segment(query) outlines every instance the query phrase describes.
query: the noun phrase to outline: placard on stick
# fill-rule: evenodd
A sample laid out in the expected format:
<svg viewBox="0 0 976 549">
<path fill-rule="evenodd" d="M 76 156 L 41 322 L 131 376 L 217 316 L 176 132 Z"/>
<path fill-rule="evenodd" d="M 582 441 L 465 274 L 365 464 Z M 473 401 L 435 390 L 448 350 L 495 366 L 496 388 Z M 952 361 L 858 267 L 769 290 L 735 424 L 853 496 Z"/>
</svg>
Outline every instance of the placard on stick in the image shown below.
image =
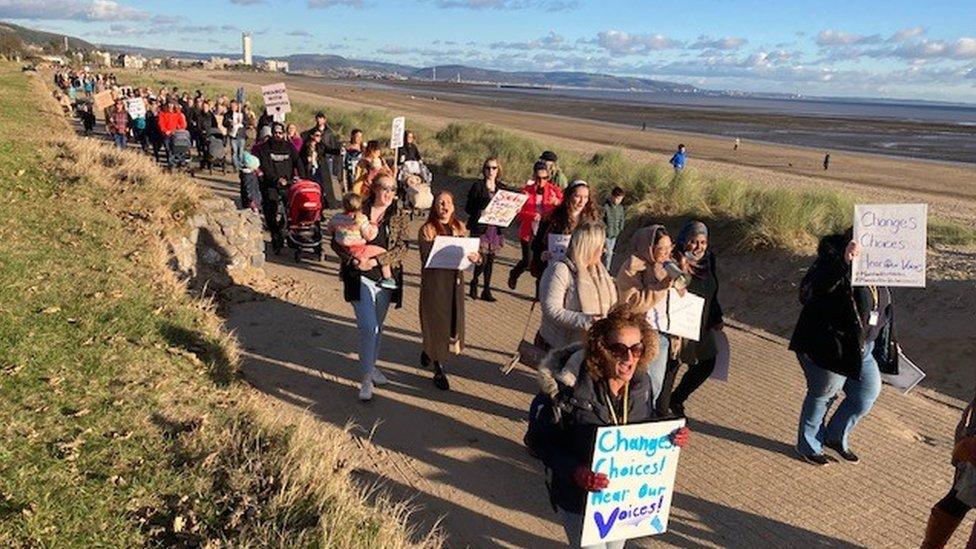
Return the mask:
<svg viewBox="0 0 976 549">
<path fill-rule="evenodd" d="M 606 543 L 665 533 L 667 528 L 680 449 L 671 443 L 669 435 L 686 424 L 684 419 L 616 426 L 598 427 L 594 444 L 592 470 L 606 474 L 609 479 L 608 488 L 600 492 L 587 493 L 583 518 L 582 546 Z"/>
<path fill-rule="evenodd" d="M 405 121 L 405 117 L 397 117 L 393 119 L 391 126 L 391 130 L 390 149 L 397 149 L 404 146 Z"/>
<path fill-rule="evenodd" d="M 855 206 L 853 239 L 861 245 L 860 255 L 852 262 L 852 284 L 856 286 L 875 286 L 925 287 L 926 276 L 927 204 L 869 204 Z"/>
<path fill-rule="evenodd" d="M 283 115 L 291 112 L 291 107 L 285 83 L 277 83 L 261 87 L 264 104 L 269 114 L 276 115 Z"/>
<path fill-rule="evenodd" d="M 127 99 L 125 102 L 126 109 L 129 115 L 133 118 L 141 118 L 146 116 L 146 109 L 144 100 L 140 97 Z"/>
<path fill-rule="evenodd" d="M 519 213 L 528 198 L 526 194 L 507 191 L 502 190 L 498 190 L 484 210 L 479 218 L 479 223 L 489 225 L 504 227 L 508 227 Z"/>
</svg>

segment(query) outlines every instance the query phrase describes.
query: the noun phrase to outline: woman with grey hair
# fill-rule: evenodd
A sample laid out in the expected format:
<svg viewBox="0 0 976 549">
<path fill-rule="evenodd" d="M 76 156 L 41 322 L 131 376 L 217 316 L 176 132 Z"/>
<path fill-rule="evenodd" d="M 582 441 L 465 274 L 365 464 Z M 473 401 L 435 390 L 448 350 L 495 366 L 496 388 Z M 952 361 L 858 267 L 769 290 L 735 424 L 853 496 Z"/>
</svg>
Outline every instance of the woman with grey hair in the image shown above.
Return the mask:
<svg viewBox="0 0 976 549">
<path fill-rule="evenodd" d="M 597 221 L 583 221 L 574 230 L 564 258 L 549 265 L 541 276 L 539 296 L 542 308 L 542 320 L 539 332 L 541 337 L 550 348 L 561 348 L 569 344 L 583 341 L 586 331 L 594 321 L 604 317 L 618 299 L 614 281 L 602 263 L 602 255 L 605 238 L 605 226 Z"/>
<path fill-rule="evenodd" d="M 700 221 L 687 222 L 677 236 L 674 254 L 679 262 L 691 276 L 686 290 L 704 299 L 699 337 L 698 341 L 683 340 L 677 361 L 670 363 L 665 377 L 664 388 L 658 402 L 658 412 L 664 416 L 669 411 L 679 416 L 685 416 L 684 404 L 691 394 L 701 386 L 714 371 L 717 353 L 714 331 L 723 329 L 723 314 L 717 295 L 719 287 L 715 256 L 708 246 L 708 227 Z M 681 363 L 687 364 L 689 368 L 675 389 L 671 391 Z"/>
</svg>

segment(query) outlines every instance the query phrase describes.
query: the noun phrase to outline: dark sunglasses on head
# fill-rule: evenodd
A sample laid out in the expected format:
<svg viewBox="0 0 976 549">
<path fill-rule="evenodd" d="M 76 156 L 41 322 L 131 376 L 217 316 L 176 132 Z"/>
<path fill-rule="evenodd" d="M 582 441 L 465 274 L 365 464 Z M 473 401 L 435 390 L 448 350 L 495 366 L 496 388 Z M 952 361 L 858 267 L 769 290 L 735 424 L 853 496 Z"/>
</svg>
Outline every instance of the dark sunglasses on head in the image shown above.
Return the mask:
<svg viewBox="0 0 976 549">
<path fill-rule="evenodd" d="M 606 345 L 607 350 L 616 358 L 619 360 L 627 360 L 632 356 L 639 358 L 643 355 L 644 349 L 644 344 L 639 342 L 629 347 L 622 343 L 611 343 Z"/>
</svg>

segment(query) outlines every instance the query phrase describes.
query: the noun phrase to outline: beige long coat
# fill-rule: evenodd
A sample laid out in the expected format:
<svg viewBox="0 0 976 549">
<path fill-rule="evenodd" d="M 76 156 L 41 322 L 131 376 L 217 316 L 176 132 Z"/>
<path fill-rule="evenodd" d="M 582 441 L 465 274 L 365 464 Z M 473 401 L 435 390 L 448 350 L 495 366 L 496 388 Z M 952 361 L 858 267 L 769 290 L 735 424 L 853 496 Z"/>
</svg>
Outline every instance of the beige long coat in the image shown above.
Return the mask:
<svg viewBox="0 0 976 549">
<path fill-rule="evenodd" d="M 452 355 L 463 352 L 465 327 L 463 272 L 440 269 L 423 269 L 421 275 L 419 312 L 424 350 L 431 360 L 444 362 Z M 425 224 L 420 230 L 418 238 L 422 265 L 426 263 L 437 234 L 433 226 Z M 454 230 L 451 236 L 462 237 L 467 236 L 467 230 L 461 227 Z"/>
</svg>

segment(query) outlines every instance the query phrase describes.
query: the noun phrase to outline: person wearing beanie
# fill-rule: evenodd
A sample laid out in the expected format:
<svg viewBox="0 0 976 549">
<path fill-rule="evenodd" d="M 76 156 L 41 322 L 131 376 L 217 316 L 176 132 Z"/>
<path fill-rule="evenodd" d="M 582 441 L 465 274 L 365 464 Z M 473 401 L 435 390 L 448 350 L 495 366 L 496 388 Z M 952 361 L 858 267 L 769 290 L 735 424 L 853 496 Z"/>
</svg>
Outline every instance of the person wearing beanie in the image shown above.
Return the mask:
<svg viewBox="0 0 976 549">
<path fill-rule="evenodd" d="M 566 176 L 557 165 L 558 157 L 554 151 L 544 151 L 540 156 L 539 160 L 545 162 L 550 175 L 551 181 L 557 185 L 561 189 L 565 190 L 569 182 Z"/>
</svg>

